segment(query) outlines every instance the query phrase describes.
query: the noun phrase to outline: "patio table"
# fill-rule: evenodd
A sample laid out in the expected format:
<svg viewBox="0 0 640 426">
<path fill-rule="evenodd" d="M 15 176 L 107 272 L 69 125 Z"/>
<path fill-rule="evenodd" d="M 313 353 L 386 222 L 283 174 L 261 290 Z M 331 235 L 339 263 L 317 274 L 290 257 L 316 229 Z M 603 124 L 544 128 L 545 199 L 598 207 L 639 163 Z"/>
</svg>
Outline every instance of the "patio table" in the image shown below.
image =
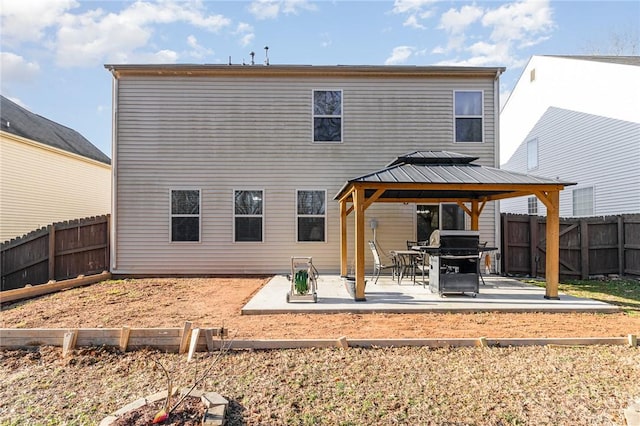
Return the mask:
<svg viewBox="0 0 640 426">
<path fill-rule="evenodd" d="M 423 254 L 419 251 L 415 250 L 392 250 L 391 253 L 396 259 L 397 265 L 398 283 L 401 284 L 402 279 L 408 269 L 411 273 L 411 277 L 415 283 L 415 272 L 417 259 Z"/>
</svg>

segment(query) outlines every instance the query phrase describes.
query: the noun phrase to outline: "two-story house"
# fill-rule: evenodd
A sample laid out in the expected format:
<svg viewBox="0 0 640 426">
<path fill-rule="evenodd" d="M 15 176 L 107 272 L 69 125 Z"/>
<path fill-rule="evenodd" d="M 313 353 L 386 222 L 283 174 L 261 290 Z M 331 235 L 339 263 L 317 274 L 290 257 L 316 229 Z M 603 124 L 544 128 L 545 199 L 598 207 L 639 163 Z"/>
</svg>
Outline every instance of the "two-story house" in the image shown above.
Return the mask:
<svg viewBox="0 0 640 426">
<path fill-rule="evenodd" d="M 0 95 L 0 242 L 21 236 L 29 232 L 52 223 L 67 220 L 109 214 L 111 206 L 111 160 L 78 132 L 34 113 Z"/>
<path fill-rule="evenodd" d="M 245 274 L 282 273 L 288 271 L 291 256 L 311 256 L 319 272 L 336 273 L 340 272 L 340 210 L 334 197 L 348 180 L 383 168 L 400 155 L 416 151 L 449 151 L 479 158 L 475 163 L 497 168 L 499 79 L 503 67 L 388 66 L 299 66 L 179 65 L 105 65 L 113 76 L 113 154 L 112 273 L 117 274 Z M 422 239 L 435 228 L 469 228 L 469 218 L 455 202 L 423 204 L 409 202 L 372 205 L 367 211 L 367 239 L 375 237 L 383 250 L 404 247 L 407 240 Z M 482 240 L 493 246 L 499 239 L 499 213 L 492 202 L 488 202 L 478 220 Z"/>
<path fill-rule="evenodd" d="M 532 56 L 500 114 L 501 142 L 519 145 L 514 153 L 502 167 L 507 170 L 552 177 L 577 182 L 576 186 L 562 193 L 560 200 L 560 215 L 566 217 L 640 213 L 640 97 L 640 56 Z M 534 196 L 507 199 L 501 202 L 502 212 L 546 215 L 546 208 Z"/>
</svg>

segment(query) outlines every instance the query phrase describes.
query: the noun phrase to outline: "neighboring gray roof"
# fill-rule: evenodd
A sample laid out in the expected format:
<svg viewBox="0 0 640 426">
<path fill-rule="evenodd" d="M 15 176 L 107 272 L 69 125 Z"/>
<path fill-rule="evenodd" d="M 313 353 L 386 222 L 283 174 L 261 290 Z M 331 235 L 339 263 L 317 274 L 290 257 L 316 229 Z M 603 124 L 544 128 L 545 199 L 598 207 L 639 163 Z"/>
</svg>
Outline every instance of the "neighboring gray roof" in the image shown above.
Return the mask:
<svg viewBox="0 0 640 426">
<path fill-rule="evenodd" d="M 0 130 L 60 149 L 98 161 L 107 164 L 111 164 L 109 157 L 76 131 L 31 112 L 0 95 Z"/>
<path fill-rule="evenodd" d="M 569 59 L 584 60 L 589 61 L 610 63 L 617 64 L 625 65 L 640 66 L 640 56 L 616 56 L 594 55 L 543 55 L 543 56 L 563 58 Z"/>
<path fill-rule="evenodd" d="M 479 158 L 445 151 L 415 151 L 400 156 L 385 168 L 350 180 L 343 186 L 335 198 L 338 199 L 350 184 L 364 182 L 391 184 L 392 188 L 387 189 L 381 198 L 476 198 L 517 191 L 506 189 L 496 190 L 495 186 L 538 185 L 558 185 L 567 186 L 576 184 L 553 179 L 472 164 Z M 456 187 L 462 185 L 485 185 L 494 187 L 486 190 L 479 189 L 467 190 Z M 424 189 L 402 189 L 403 184 L 425 184 Z M 428 184 L 433 184 L 437 189 L 429 188 Z M 375 190 L 368 190 L 367 195 Z M 397 183 L 398 189 L 393 188 Z M 446 185 L 446 189 L 441 186 Z"/>
</svg>

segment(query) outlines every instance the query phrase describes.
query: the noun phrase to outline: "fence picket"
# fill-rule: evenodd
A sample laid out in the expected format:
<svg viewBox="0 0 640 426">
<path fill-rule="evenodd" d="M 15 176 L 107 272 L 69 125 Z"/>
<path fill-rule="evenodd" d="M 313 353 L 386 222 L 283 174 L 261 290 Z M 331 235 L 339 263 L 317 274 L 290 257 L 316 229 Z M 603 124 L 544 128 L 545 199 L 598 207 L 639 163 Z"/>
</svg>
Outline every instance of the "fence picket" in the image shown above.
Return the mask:
<svg viewBox="0 0 640 426">
<path fill-rule="evenodd" d="M 101 272 L 109 269 L 109 227 L 110 215 L 99 216 L 54 223 L 48 226 L 0 244 L 0 291 L 23 288 L 27 284 L 36 285 L 45 283 L 51 280 L 62 280 L 80 275 L 88 275 Z"/>
<path fill-rule="evenodd" d="M 564 278 L 577 278 L 586 279 L 593 276 L 616 274 L 621 275 L 640 275 L 640 213 L 613 216 L 576 218 L 562 218 L 561 225 L 560 275 Z M 538 236 L 545 236 L 546 217 L 519 215 L 504 213 L 501 215 L 502 227 L 502 250 L 503 254 L 502 273 L 508 275 L 544 276 L 545 269 L 543 261 L 546 242 Z M 528 247 L 528 254 L 523 252 L 524 247 Z"/>
</svg>

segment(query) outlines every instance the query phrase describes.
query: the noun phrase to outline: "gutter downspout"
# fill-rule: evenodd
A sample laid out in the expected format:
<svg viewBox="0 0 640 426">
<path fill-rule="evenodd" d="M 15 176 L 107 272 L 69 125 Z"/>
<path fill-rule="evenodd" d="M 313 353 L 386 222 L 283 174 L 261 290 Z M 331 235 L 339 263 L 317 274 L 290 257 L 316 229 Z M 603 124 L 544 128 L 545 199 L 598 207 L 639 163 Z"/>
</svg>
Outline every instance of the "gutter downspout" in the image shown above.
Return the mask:
<svg viewBox="0 0 640 426">
<path fill-rule="evenodd" d="M 119 90 L 118 79 L 112 67 L 110 69 L 113 76 L 112 87 L 112 182 L 111 197 L 112 211 L 111 215 L 112 221 L 110 232 L 111 248 L 110 247 L 111 269 L 112 273 L 116 272 L 117 268 L 116 250 L 117 246 L 116 232 L 118 219 L 117 210 L 118 205 L 117 200 L 117 177 L 118 173 L 117 150 L 118 118 L 118 88 Z"/>
</svg>

